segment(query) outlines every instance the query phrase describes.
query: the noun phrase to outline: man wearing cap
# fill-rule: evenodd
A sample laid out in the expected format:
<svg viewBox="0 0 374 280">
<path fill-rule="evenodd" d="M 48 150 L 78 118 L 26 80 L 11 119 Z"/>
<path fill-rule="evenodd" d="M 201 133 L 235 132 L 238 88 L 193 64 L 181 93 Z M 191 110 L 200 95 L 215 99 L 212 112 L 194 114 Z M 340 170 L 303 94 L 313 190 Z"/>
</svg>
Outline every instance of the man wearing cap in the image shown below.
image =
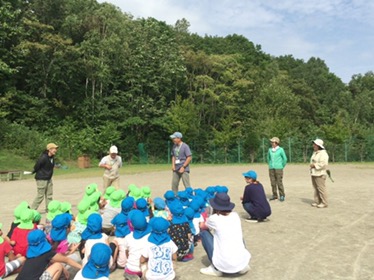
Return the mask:
<svg viewBox="0 0 374 280">
<path fill-rule="evenodd" d="M 279 146 L 280 142 L 279 137 L 274 137 L 270 139 L 272 148 L 269 148 L 267 159 L 269 167 L 269 175 L 271 183 L 273 196 L 269 200 L 274 200 L 278 199 L 278 190 L 279 192 L 279 198 L 282 203 L 285 199 L 285 193 L 283 183 L 283 170 L 286 165 L 287 161 L 287 157 L 283 148 Z"/>
<path fill-rule="evenodd" d="M 32 204 L 31 208 L 37 210 L 39 206 L 42 202 L 45 196 L 46 212 L 49 203 L 52 199 L 53 195 L 53 184 L 52 179 L 55 162 L 54 156 L 56 155 L 58 149 L 57 145 L 53 143 L 49 143 L 46 147 L 46 149 L 39 158 L 34 167 L 32 173 L 35 174 L 35 178 L 37 186 L 37 195 Z"/>
<path fill-rule="evenodd" d="M 182 141 L 182 133 L 178 132 L 174 132 L 170 137 L 174 144 L 171 152 L 172 160 L 172 169 L 173 173 L 172 182 L 172 189 L 176 195 L 178 190 L 179 183 L 181 179 L 186 189 L 191 186 L 189 176 L 190 170 L 189 165 L 192 159 L 191 151 L 188 145 Z"/>
<path fill-rule="evenodd" d="M 324 208 L 328 207 L 327 194 L 325 183 L 326 179 L 328 163 L 329 157 L 325 149 L 323 140 L 319 139 L 313 140 L 313 149 L 314 151 L 311 157 L 310 164 L 310 169 L 312 182 L 314 190 L 314 203 L 311 204 L 311 206 L 319 208 Z"/>
<path fill-rule="evenodd" d="M 118 154 L 118 149 L 115 145 L 111 146 L 109 151 L 109 155 L 103 157 L 99 164 L 99 167 L 101 167 L 105 169 L 103 177 L 103 186 L 104 192 L 108 186 L 114 186 L 117 190 L 119 187 L 119 169 L 122 165 L 122 159 Z"/>
</svg>

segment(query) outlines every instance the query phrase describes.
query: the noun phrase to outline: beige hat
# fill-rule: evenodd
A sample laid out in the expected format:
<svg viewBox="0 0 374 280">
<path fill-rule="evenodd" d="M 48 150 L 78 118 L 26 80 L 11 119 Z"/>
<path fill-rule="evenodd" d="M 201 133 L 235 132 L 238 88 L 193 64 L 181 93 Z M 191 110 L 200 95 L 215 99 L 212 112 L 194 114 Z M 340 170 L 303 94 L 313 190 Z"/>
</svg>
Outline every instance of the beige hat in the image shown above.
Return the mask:
<svg viewBox="0 0 374 280">
<path fill-rule="evenodd" d="M 55 148 L 57 149 L 59 146 L 54 143 L 49 143 L 48 145 L 47 143 L 46 149 L 49 150 Z"/>
<path fill-rule="evenodd" d="M 323 149 L 325 149 L 323 140 L 319 139 L 317 139 L 312 142 Z"/>
<path fill-rule="evenodd" d="M 109 153 L 114 154 L 118 154 L 118 148 L 114 145 L 110 147 Z"/>
<path fill-rule="evenodd" d="M 280 139 L 278 137 L 274 137 L 270 139 L 270 142 L 276 142 L 278 145 L 280 143 Z"/>
</svg>

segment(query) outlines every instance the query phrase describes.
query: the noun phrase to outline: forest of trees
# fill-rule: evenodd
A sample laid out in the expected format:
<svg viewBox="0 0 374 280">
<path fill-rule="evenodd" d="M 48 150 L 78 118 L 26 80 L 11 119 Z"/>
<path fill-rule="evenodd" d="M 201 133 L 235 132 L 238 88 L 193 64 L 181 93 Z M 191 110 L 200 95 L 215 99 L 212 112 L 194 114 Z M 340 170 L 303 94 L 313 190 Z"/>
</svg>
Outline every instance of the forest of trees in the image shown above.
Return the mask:
<svg viewBox="0 0 374 280">
<path fill-rule="evenodd" d="M 262 51 L 260 46 L 240 35 L 234 34 L 224 37 L 202 36 L 190 33 L 188 19 L 180 19 L 172 26 L 153 18 L 136 19 L 108 3 L 99 3 L 94 0 L 0 0 L 0 147 L 33 158 L 37 156 L 49 140 L 61 145 L 59 156 L 69 161 L 84 153 L 96 159 L 106 152 L 112 143 L 118 146 L 125 161 L 135 163 L 140 161 L 139 151 L 146 152 L 147 162 L 164 162 L 167 158 L 169 135 L 175 131 L 181 131 L 193 149 L 195 162 L 212 162 L 212 146 L 220 155 L 219 161 L 228 161 L 230 152 L 236 151 L 240 142 L 242 161 L 258 161 L 262 140 L 275 136 L 285 139 L 296 139 L 300 158 L 309 158 L 312 138 L 319 137 L 324 139 L 334 161 L 339 145 L 348 144 L 352 160 L 363 161 L 374 160 L 374 73 L 356 74 L 347 85 L 330 70 L 322 59 L 311 57 L 307 62 L 290 55 L 275 57 Z"/>
</svg>

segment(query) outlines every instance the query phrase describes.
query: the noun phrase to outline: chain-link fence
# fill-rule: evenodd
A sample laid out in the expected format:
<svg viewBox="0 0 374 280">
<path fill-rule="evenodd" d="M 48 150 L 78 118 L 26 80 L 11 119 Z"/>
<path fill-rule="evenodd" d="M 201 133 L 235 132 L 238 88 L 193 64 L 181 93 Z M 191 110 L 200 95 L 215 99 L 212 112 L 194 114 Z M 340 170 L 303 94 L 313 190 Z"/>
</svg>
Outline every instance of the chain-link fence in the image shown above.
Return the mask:
<svg viewBox="0 0 374 280">
<path fill-rule="evenodd" d="M 256 147 L 249 147 L 239 140 L 234 144 L 223 147 L 215 145 L 214 142 L 202 145 L 198 145 L 192 141 L 191 143 L 185 142 L 190 146 L 193 156 L 193 162 L 198 163 L 227 163 L 266 162 L 267 154 L 270 147 L 269 139 L 263 137 Z M 364 139 L 351 138 L 338 144 L 325 141 L 325 146 L 330 158 L 330 162 L 367 162 L 374 161 L 374 135 L 371 135 Z M 281 146 L 285 151 L 289 162 L 295 163 L 308 161 L 313 152 L 312 139 L 307 141 L 291 137 L 282 140 Z M 147 145 L 141 143 L 138 145 L 139 157 L 139 163 L 171 163 L 170 153 L 173 145 L 171 141 L 166 141 L 164 152 L 160 152 L 151 154 L 148 152 Z"/>
</svg>

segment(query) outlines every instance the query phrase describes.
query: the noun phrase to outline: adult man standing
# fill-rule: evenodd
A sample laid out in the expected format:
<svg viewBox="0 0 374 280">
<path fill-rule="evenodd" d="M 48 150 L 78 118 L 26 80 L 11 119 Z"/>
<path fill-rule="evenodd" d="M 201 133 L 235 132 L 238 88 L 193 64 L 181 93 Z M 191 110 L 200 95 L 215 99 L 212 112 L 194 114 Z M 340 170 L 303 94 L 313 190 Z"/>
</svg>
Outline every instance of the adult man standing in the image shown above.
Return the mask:
<svg viewBox="0 0 374 280">
<path fill-rule="evenodd" d="M 273 196 L 269 200 L 274 200 L 278 199 L 278 190 L 279 192 L 279 198 L 282 203 L 285 199 L 285 193 L 283 183 L 283 170 L 286 165 L 287 161 L 287 157 L 285 153 L 283 148 L 279 146 L 280 142 L 279 137 L 274 137 L 270 140 L 272 148 L 269 148 L 268 154 L 269 174 L 271 183 Z"/>
<path fill-rule="evenodd" d="M 32 204 L 31 208 L 37 210 L 39 206 L 42 202 L 45 196 L 46 211 L 47 211 L 49 202 L 52 201 L 53 191 L 53 184 L 52 180 L 53 172 L 55 164 L 54 156 L 56 155 L 58 148 L 57 144 L 50 143 L 46 145 L 46 149 L 41 155 L 37 161 L 33 169 L 32 173 L 35 174 L 35 178 L 37 186 L 37 195 Z"/>
<path fill-rule="evenodd" d="M 176 132 L 170 136 L 174 144 L 171 152 L 172 160 L 172 169 L 173 173 L 172 180 L 172 190 L 176 193 L 178 192 L 178 188 L 181 178 L 183 183 L 186 188 L 191 186 L 189 177 L 190 169 L 189 165 L 192 159 L 192 155 L 190 149 L 188 145 L 182 141 L 182 133 Z"/>
<path fill-rule="evenodd" d="M 114 186 L 117 190 L 119 187 L 119 169 L 122 165 L 122 159 L 118 154 L 118 149 L 115 145 L 111 146 L 109 151 L 109 155 L 103 157 L 99 164 L 99 167 L 101 167 L 105 169 L 103 177 L 103 186 L 104 192 L 108 186 Z"/>
</svg>

